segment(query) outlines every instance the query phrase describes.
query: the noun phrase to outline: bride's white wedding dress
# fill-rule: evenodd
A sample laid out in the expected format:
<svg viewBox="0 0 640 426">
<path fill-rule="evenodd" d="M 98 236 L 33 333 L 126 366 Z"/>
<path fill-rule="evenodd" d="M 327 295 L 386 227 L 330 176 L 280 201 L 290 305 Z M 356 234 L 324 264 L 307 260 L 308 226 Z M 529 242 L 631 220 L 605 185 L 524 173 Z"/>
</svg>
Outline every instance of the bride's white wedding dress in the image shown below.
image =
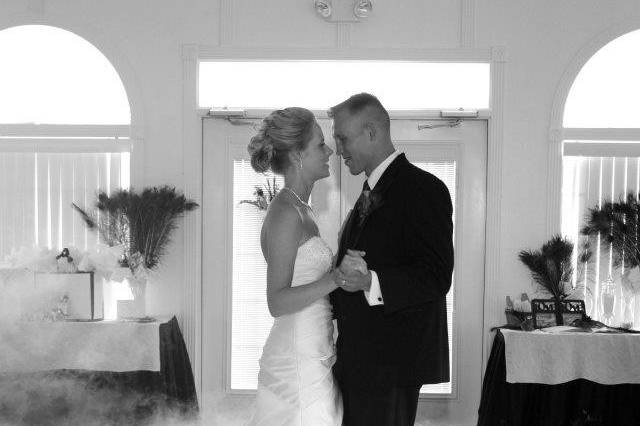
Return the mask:
<svg viewBox="0 0 640 426">
<path fill-rule="evenodd" d="M 271 425 L 293 425 L 302 426 L 341 425 L 343 412 L 341 396 L 332 374 L 332 367 L 335 361 L 335 352 L 331 306 L 327 295 L 298 312 L 276 318 L 264 347 L 260 363 L 255 413 L 249 424 L 258 426 Z M 328 245 L 319 236 L 313 236 L 298 248 L 291 287 L 305 285 L 318 279 L 331 268 L 332 252 Z"/>
</svg>

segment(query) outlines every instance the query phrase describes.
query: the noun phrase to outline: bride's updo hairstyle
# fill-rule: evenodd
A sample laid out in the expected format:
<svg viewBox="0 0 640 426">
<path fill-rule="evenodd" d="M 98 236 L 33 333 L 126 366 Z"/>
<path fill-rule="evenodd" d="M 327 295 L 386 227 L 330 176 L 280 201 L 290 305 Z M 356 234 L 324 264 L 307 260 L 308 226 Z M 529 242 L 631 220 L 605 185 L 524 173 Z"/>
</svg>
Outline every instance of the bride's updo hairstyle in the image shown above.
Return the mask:
<svg viewBox="0 0 640 426">
<path fill-rule="evenodd" d="M 283 174 L 290 165 L 289 152 L 304 150 L 310 141 L 315 120 L 313 113 L 305 108 L 291 107 L 272 112 L 264 119 L 258 133 L 252 137 L 247 149 L 251 158 L 251 164 L 254 170 L 260 173 L 270 170 L 278 174 Z"/>
</svg>

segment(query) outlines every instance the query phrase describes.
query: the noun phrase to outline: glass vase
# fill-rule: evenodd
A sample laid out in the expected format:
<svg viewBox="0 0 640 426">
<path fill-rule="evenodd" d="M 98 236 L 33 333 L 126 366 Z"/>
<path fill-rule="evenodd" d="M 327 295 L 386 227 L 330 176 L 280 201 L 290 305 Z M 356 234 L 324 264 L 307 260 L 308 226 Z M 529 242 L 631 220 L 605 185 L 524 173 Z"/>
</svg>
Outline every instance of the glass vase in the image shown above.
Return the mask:
<svg viewBox="0 0 640 426">
<path fill-rule="evenodd" d="M 147 278 L 138 278 L 132 277 L 128 279 L 129 284 L 133 298 L 133 303 L 134 315 L 140 318 L 146 316 L 146 292 Z"/>
<path fill-rule="evenodd" d="M 598 308 L 594 306 L 594 297 L 591 291 L 591 289 L 587 288 L 584 292 L 583 296 L 582 297 L 585 303 L 585 305 L 586 315 L 592 318 L 595 318 L 597 309 Z"/>
<path fill-rule="evenodd" d="M 621 276 L 622 304 L 623 302 L 622 313 L 623 323 L 633 328 L 636 322 L 635 319 L 638 310 L 636 306 L 637 302 L 636 294 L 640 288 L 640 273 L 638 267 L 634 267 L 625 269 Z"/>
<path fill-rule="evenodd" d="M 623 311 L 623 322 L 628 325 L 632 328 L 634 327 L 634 321 L 635 313 L 634 315 L 635 301 L 635 294 L 628 292 L 623 292 L 623 304 L 624 302 Z"/>
<path fill-rule="evenodd" d="M 614 316 L 614 308 L 616 296 L 615 293 L 615 284 L 611 276 L 610 276 L 601 283 L 600 292 L 601 312 L 601 317 L 604 323 L 608 326 L 612 325 Z"/>
</svg>

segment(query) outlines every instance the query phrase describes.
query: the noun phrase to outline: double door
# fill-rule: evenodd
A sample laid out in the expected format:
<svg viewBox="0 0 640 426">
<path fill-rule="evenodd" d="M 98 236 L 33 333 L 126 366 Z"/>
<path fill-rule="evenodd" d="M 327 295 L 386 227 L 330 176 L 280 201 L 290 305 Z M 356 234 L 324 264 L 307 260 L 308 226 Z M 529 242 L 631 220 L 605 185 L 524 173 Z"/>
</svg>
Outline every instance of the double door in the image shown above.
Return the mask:
<svg viewBox="0 0 640 426">
<path fill-rule="evenodd" d="M 230 120 L 206 117 L 203 121 L 203 276 L 202 361 L 203 405 L 214 404 L 216 412 L 228 412 L 231 418 L 236 411 L 239 424 L 251 403 L 257 378 L 259 356 L 272 322 L 266 307 L 265 265 L 260 251 L 259 235 L 263 211 L 247 201 L 255 201 L 256 186 L 267 192 L 274 182 L 281 187 L 282 179 L 276 176 L 261 176 L 251 169 L 246 148 L 261 119 Z M 449 325 L 451 382 L 423 387 L 418 408 L 418 420 L 429 420 L 437 424 L 474 424 L 480 397 L 482 356 L 486 182 L 487 123 L 483 120 L 465 120 L 457 124 L 439 120 L 391 119 L 391 133 L 394 144 L 413 163 L 439 177 L 449 188 L 454 207 L 455 270 L 453 284 L 447 299 Z M 330 177 L 316 182 L 311 198 L 321 236 L 336 252 L 340 226 L 357 200 L 365 175 L 352 176 L 338 157 L 330 159 Z M 330 119 L 319 117 L 318 121 L 328 143 L 335 151 Z"/>
</svg>

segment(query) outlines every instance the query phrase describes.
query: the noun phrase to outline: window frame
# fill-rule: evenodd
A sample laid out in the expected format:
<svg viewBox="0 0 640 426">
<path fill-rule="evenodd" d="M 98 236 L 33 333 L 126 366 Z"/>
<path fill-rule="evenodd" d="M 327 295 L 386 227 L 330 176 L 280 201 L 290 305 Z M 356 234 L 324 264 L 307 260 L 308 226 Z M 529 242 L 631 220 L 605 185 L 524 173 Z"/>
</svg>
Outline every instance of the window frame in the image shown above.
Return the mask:
<svg viewBox="0 0 640 426">
<path fill-rule="evenodd" d="M 640 149 L 640 125 L 636 128 L 604 128 L 600 127 L 588 128 L 564 127 L 564 120 L 566 103 L 574 83 L 579 76 L 585 66 L 598 52 L 609 44 L 631 32 L 639 30 L 637 22 L 627 21 L 618 24 L 601 33 L 582 48 L 567 68 L 559 83 L 551 112 L 549 139 L 549 161 L 547 217 L 547 230 L 549 234 L 561 233 L 564 213 L 562 207 L 562 192 L 565 185 L 564 178 L 565 172 L 563 164 L 565 157 L 608 157 L 613 159 L 639 157 Z M 597 276 L 594 286 L 594 298 L 598 298 L 600 283 Z"/>
<path fill-rule="evenodd" d="M 185 192 L 204 200 L 203 185 L 200 179 L 203 174 L 201 154 L 204 150 L 202 135 L 203 123 L 209 112 L 209 108 L 200 108 L 198 100 L 198 80 L 199 61 L 222 60 L 386 60 L 441 62 L 486 62 L 490 64 L 490 92 L 489 109 L 480 112 L 478 118 L 488 120 L 487 139 L 487 209 L 486 213 L 485 294 L 492 294 L 497 287 L 502 267 L 500 257 L 501 188 L 504 138 L 502 132 L 504 116 L 505 88 L 505 79 L 507 64 L 507 50 L 502 46 L 492 46 L 485 48 L 442 49 L 422 48 L 355 48 L 343 49 L 307 48 L 301 49 L 288 47 L 268 49 L 252 47 L 237 47 L 192 44 L 185 44 L 182 48 L 183 82 L 183 125 L 185 184 Z M 207 292 L 202 273 L 203 261 L 200 251 L 203 242 L 201 236 L 205 220 L 199 211 L 185 219 L 185 266 L 183 298 L 183 331 L 192 361 L 197 390 L 201 398 L 206 398 L 208 392 L 219 392 L 226 395 L 223 377 L 212 382 L 205 378 L 210 372 L 212 367 L 205 364 L 206 351 L 203 342 L 203 323 L 208 317 L 198 296 L 203 295 Z M 482 365 L 486 365 L 490 352 L 492 335 L 489 331 L 491 325 L 500 320 L 499 300 L 486 297 L 482 302 L 484 311 Z M 440 111 L 415 111 L 414 118 L 420 117 L 427 119 L 440 117 Z M 404 110 L 402 116 L 391 115 L 396 118 L 410 118 Z"/>
<path fill-rule="evenodd" d="M 69 28 L 65 25 L 58 25 L 54 23 L 47 23 L 35 24 L 31 22 L 17 22 L 0 26 L 0 31 L 6 30 L 23 26 L 40 25 L 71 33 L 93 46 L 111 65 L 119 78 L 125 93 L 130 115 L 129 124 L 105 125 L 81 124 L 46 124 L 24 123 L 0 123 L 0 150 L 7 151 L 18 148 L 18 142 L 25 142 L 22 138 L 28 138 L 38 142 L 40 148 L 53 152 L 60 147 L 65 148 L 58 139 L 64 138 L 73 139 L 75 143 L 74 148 L 86 149 L 90 152 L 97 152 L 91 149 L 97 146 L 96 140 L 91 141 L 87 139 L 103 139 L 112 138 L 120 143 L 128 139 L 130 144 L 129 151 L 131 155 L 130 160 L 131 175 L 130 179 L 131 185 L 140 185 L 144 180 L 144 150 L 142 100 L 141 92 L 136 81 L 135 73 L 121 46 L 105 35 L 99 28 L 89 24 Z M 108 149 L 114 149 L 107 143 L 102 146 Z M 21 152 L 29 152 L 25 148 L 21 148 Z"/>
<path fill-rule="evenodd" d="M 231 347 L 232 341 L 230 321 L 231 321 L 232 291 L 231 285 L 225 286 L 223 290 L 217 290 L 221 300 L 219 319 L 224 321 L 224 329 L 220 334 L 220 345 L 224 344 L 222 360 L 220 360 L 220 377 L 216 379 L 220 387 L 219 392 L 231 398 L 245 398 L 255 395 L 255 390 L 231 389 Z M 222 193 L 233 194 L 232 163 L 238 157 L 246 157 L 246 142 L 236 145 L 227 138 L 219 135 L 221 144 L 215 148 L 219 154 L 217 173 L 221 173 L 223 169 L 226 177 L 220 181 L 218 185 Z M 268 115 L 272 110 L 256 109 L 247 109 L 242 119 L 238 120 L 227 117 L 216 117 L 212 114 L 203 115 L 202 124 L 209 120 L 228 120 L 235 126 L 255 126 L 258 121 Z M 454 119 L 443 118 L 440 110 L 429 110 L 427 111 L 390 111 L 391 119 L 419 119 L 440 121 L 446 128 Z M 229 242 L 233 231 L 233 218 L 232 214 L 233 206 L 232 197 L 227 200 L 229 204 L 225 207 L 226 213 L 220 220 L 225 224 L 217 223 L 221 230 L 220 236 Z M 459 395 L 456 383 L 452 383 L 451 392 L 442 393 L 420 394 L 420 401 L 458 400 Z M 225 260 L 225 269 L 231 283 L 233 267 L 233 256 L 228 256 Z M 480 110 L 478 116 L 471 121 L 479 120 L 488 121 L 491 115 L 491 110 Z M 327 118 L 325 110 L 313 110 L 319 119 Z M 452 366 L 457 364 L 456 351 L 452 351 Z M 455 329 L 457 322 L 454 314 L 453 326 Z M 228 254 L 231 254 L 232 247 L 228 247 Z M 454 300 L 459 300 L 456 292 Z M 458 179 L 463 179 L 459 174 Z M 461 161 L 459 167 L 463 167 Z"/>
<path fill-rule="evenodd" d="M 0 124 L 0 151 L 9 152 L 79 152 L 76 150 L 83 150 L 80 152 L 133 152 L 133 143 L 130 137 L 131 125 L 57 125 L 35 124 Z"/>
<path fill-rule="evenodd" d="M 142 187 L 145 181 L 145 139 L 143 105 L 143 98 L 137 76 L 123 46 L 107 34 L 99 27 L 88 22 L 75 25 L 71 28 L 65 23 L 50 22 L 38 24 L 70 32 L 88 42 L 103 55 L 111 63 L 121 82 L 129 104 L 130 120 L 129 124 L 107 125 L 77 124 L 45 124 L 23 123 L 0 123 L 0 150 L 2 146 L 3 139 L 28 137 L 47 139 L 46 137 L 61 138 L 113 138 L 123 141 L 128 137 L 130 145 L 130 187 Z M 0 26 L 0 31 L 25 25 L 34 25 L 33 22 L 23 20 Z M 49 148 L 59 147 L 59 143 Z M 90 149 L 89 143 L 84 149 Z"/>
</svg>

